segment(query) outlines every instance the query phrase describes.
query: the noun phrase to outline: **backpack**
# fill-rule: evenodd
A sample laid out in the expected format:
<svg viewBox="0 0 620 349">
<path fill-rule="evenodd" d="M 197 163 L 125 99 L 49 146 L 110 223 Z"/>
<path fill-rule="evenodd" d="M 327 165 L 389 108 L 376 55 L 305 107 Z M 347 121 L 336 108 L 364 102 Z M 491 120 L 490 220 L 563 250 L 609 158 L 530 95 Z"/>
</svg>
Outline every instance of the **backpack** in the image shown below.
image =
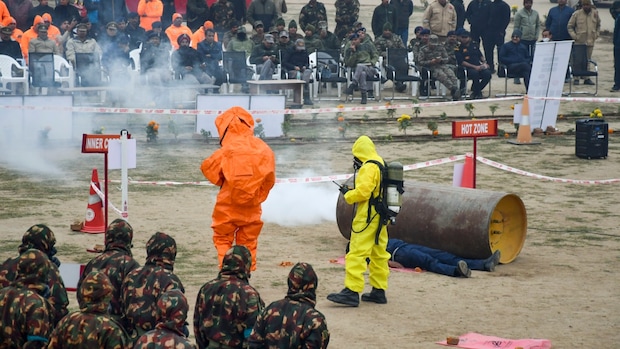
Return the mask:
<svg viewBox="0 0 620 349">
<path fill-rule="evenodd" d="M 404 183 L 402 179 L 402 175 L 400 180 L 395 178 L 390 178 L 388 168 L 384 160 L 383 163 L 375 160 L 369 160 L 366 162 L 372 163 L 378 166 L 380 170 L 381 178 L 379 186 L 379 195 L 375 197 L 371 197 L 370 202 L 371 206 L 374 206 L 375 210 L 381 219 L 381 224 L 386 225 L 389 223 L 395 224 L 395 218 L 399 212 L 400 204 L 396 207 L 391 206 L 388 202 L 389 195 L 402 195 L 404 192 Z M 400 197 L 396 197 L 397 200 L 400 201 Z M 400 165 L 401 171 L 402 174 L 402 164 Z M 370 220 L 370 211 L 368 216 Z M 392 190 L 388 190 L 389 186 Z M 395 188 L 396 192 L 392 192 Z"/>
</svg>

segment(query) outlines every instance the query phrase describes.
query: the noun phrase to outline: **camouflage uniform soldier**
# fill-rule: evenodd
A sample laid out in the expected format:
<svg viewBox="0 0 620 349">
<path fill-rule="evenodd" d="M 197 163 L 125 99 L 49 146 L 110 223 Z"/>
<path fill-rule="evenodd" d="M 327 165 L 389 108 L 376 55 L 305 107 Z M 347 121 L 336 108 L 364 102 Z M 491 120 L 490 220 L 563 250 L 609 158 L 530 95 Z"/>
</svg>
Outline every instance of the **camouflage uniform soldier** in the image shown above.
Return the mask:
<svg viewBox="0 0 620 349">
<path fill-rule="evenodd" d="M 60 261 L 55 255 L 56 251 L 55 245 L 56 241 L 54 234 L 49 227 L 43 224 L 37 224 L 29 228 L 22 238 L 22 244 L 17 248 L 20 254 L 29 249 L 37 249 L 46 254 L 51 262 L 50 265 L 48 284 L 50 296 L 46 299 L 53 308 L 52 319 L 52 325 L 55 325 L 64 316 L 68 313 L 67 309 L 69 302 L 65 286 L 59 271 Z M 19 256 L 6 260 L 0 267 L 0 288 L 7 286 L 16 279 Z"/>
<path fill-rule="evenodd" d="M 455 31 L 449 31 L 447 35 L 447 39 L 444 45 L 449 58 L 448 64 L 452 69 L 456 71 L 456 68 L 458 64 L 456 58 L 455 52 L 458 51 L 459 45 L 458 39 Z"/>
<path fill-rule="evenodd" d="M 394 35 L 392 31 L 392 27 L 390 23 L 385 23 L 383 26 L 383 31 L 382 35 L 375 39 L 374 44 L 377 50 L 384 59 L 384 66 L 387 66 L 387 48 L 405 48 L 401 38 L 397 35 Z M 398 81 L 394 83 L 394 87 L 398 92 L 402 92 L 406 89 L 406 85 L 402 82 Z"/>
<path fill-rule="evenodd" d="M 430 70 L 432 77 L 437 80 L 449 89 L 453 100 L 458 100 L 460 97 L 460 92 L 458 80 L 453 70 L 448 65 L 449 58 L 444 46 L 439 42 L 439 38 L 433 34 L 430 38 L 429 44 L 421 48 L 419 55 L 419 59 L 417 63 L 421 66 Z"/>
<path fill-rule="evenodd" d="M 90 272 L 84 279 L 78 292 L 81 294 L 80 310 L 72 313 L 63 318 L 51 334 L 48 349 L 59 349 L 63 348 L 82 349 L 98 348 L 105 349 L 123 349 L 128 347 L 129 341 L 126 333 L 122 326 L 111 317 L 107 311 L 113 292 L 113 287 L 108 277 L 103 272 Z"/>
<path fill-rule="evenodd" d="M 121 303 L 121 286 L 124 279 L 131 271 L 139 267 L 139 264 L 133 259 L 131 251 L 133 234 L 133 230 L 130 224 L 122 219 L 115 219 L 108 227 L 105 236 L 105 249 L 102 254 L 92 259 L 86 266 L 78 283 L 78 290 L 84 278 L 89 273 L 93 271 L 100 271 L 106 274 L 112 283 L 114 290 L 110 302 L 110 314 L 118 321 L 123 315 L 123 309 Z M 77 296 L 79 303 L 83 302 L 80 292 Z"/>
<path fill-rule="evenodd" d="M 264 32 L 264 25 L 262 21 L 259 20 L 255 22 L 254 29 L 255 32 L 250 38 L 254 46 L 260 45 L 263 42 L 265 33 Z"/>
<path fill-rule="evenodd" d="M 318 21 L 327 21 L 327 17 L 326 10 L 324 4 L 315 0 L 311 0 L 301 9 L 299 17 L 299 25 L 304 32 L 308 25 L 313 25 L 315 28 L 318 27 Z"/>
<path fill-rule="evenodd" d="M 229 249 L 223 258 L 222 267 L 217 278 L 204 284 L 199 291 L 195 307 L 193 325 L 197 344 L 200 349 L 209 347 L 218 348 L 241 348 L 245 344 L 258 315 L 264 307 L 264 303 L 259 294 L 249 283 L 251 264 L 251 253 L 245 246 L 237 245 Z"/>
<path fill-rule="evenodd" d="M 210 9 L 211 19 L 214 25 L 214 29 L 218 35 L 218 38 L 222 38 L 228 30 L 232 27 L 232 23 L 236 22 L 233 15 L 234 11 L 234 5 L 230 2 L 226 0 L 219 0 L 212 4 Z"/>
<path fill-rule="evenodd" d="M 230 41 L 237 36 L 237 34 L 239 27 L 239 23 L 235 20 L 231 23 L 230 28 L 230 30 L 226 31 L 222 39 L 222 46 L 223 48 L 227 48 Z"/>
<path fill-rule="evenodd" d="M 337 24 L 335 30 L 335 34 L 340 40 L 347 38 L 347 34 L 358 20 L 359 14 L 360 4 L 358 0 L 336 0 L 335 4 L 336 10 L 335 20 Z"/>
<path fill-rule="evenodd" d="M 253 349 L 264 348 L 327 348 L 330 337 L 325 317 L 321 312 L 315 309 L 316 299 L 316 289 L 318 285 L 318 279 L 311 265 L 306 263 L 297 263 L 291 270 L 288 277 L 288 292 L 284 299 L 272 303 L 260 313 L 249 339 L 249 347 Z"/>
<path fill-rule="evenodd" d="M 45 347 L 53 327 L 51 322 L 53 310 L 45 297 L 49 296 L 48 280 L 50 265 L 49 259 L 43 252 L 37 249 L 28 249 L 19 256 L 17 267 L 18 276 L 11 285 L 0 290 L 0 348 L 9 348 L 37 349 Z"/>
<path fill-rule="evenodd" d="M 164 349 L 168 348 L 183 349 L 192 349 L 197 348 L 187 338 L 188 334 L 188 330 L 186 326 L 186 322 L 188 311 L 188 302 L 182 291 L 174 289 L 163 293 L 157 301 L 157 316 L 158 322 L 154 329 L 146 333 L 140 337 L 133 348 L 136 349 Z"/>
<path fill-rule="evenodd" d="M 306 36 L 303 38 L 305 43 L 306 51 L 310 53 L 315 51 L 318 50 L 322 50 L 323 48 L 323 44 L 319 37 L 315 34 L 317 29 L 313 26 L 315 25 L 307 24 L 305 32 Z"/>
<path fill-rule="evenodd" d="M 147 331 L 154 329 L 157 322 L 157 299 L 165 292 L 172 289 L 179 289 L 184 293 L 184 288 L 179 278 L 173 273 L 173 269 L 177 251 L 176 241 L 166 233 L 156 232 L 149 240 L 146 246 L 147 256 L 145 265 L 130 272 L 123 281 L 121 289 L 122 295 L 122 303 L 128 331 L 136 330 L 133 337 L 137 338 Z"/>
</svg>

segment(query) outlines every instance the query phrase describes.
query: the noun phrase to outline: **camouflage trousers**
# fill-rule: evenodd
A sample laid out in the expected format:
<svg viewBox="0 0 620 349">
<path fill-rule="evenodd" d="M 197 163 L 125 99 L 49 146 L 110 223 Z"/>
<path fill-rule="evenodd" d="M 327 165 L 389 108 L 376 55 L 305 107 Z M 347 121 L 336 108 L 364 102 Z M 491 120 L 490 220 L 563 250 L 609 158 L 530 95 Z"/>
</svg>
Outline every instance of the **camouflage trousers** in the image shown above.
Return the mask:
<svg viewBox="0 0 620 349">
<path fill-rule="evenodd" d="M 452 69 L 447 65 L 441 65 L 443 66 L 438 66 L 430 68 L 431 76 L 445 86 L 448 90 L 452 90 L 454 88 L 459 88 L 458 80 L 455 74 L 453 69 Z"/>
</svg>

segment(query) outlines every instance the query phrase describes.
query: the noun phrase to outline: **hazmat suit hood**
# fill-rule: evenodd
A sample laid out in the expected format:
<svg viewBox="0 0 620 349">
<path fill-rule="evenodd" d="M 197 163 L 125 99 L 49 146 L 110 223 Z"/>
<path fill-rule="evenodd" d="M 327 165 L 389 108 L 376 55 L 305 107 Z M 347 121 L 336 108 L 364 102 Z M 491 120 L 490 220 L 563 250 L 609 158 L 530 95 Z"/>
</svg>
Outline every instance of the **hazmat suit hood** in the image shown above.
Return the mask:
<svg viewBox="0 0 620 349">
<path fill-rule="evenodd" d="M 251 114 L 243 108 L 239 107 L 232 107 L 221 114 L 215 119 L 215 123 L 220 139 L 220 145 L 224 145 L 224 142 L 230 139 L 241 136 L 253 136 L 254 132 L 254 120 Z"/>
<path fill-rule="evenodd" d="M 157 265 L 162 267 L 165 269 L 172 271 L 173 269 L 177 251 L 176 241 L 170 236 L 162 232 L 157 232 L 148 240 L 146 247 L 147 253 L 146 264 Z"/>
<path fill-rule="evenodd" d="M 312 266 L 307 263 L 297 263 L 291 270 L 288 277 L 288 290 L 286 298 L 293 300 L 305 302 L 312 304 L 314 306 L 316 302 L 316 291 L 318 284 L 318 278 Z"/>
<path fill-rule="evenodd" d="M 87 274 L 80 286 L 79 292 L 82 297 L 78 297 L 80 312 L 99 313 L 106 313 L 113 295 L 112 293 L 114 288 L 109 278 L 105 273 L 98 271 L 94 271 Z"/>
<path fill-rule="evenodd" d="M 105 250 L 107 251 L 116 249 L 117 250 L 122 250 L 126 251 L 131 256 L 131 251 L 133 235 L 133 229 L 130 224 L 126 221 L 122 219 L 115 219 L 108 227 L 106 232 L 105 239 Z"/>
<path fill-rule="evenodd" d="M 47 256 L 41 251 L 37 249 L 28 249 L 22 253 L 19 257 L 17 265 L 17 276 L 13 286 L 20 288 L 26 288 L 38 293 L 39 295 L 46 296 L 49 294 L 49 288 L 47 285 L 49 281 L 50 266 L 50 262 Z"/>
<path fill-rule="evenodd" d="M 225 275 L 234 276 L 242 280 L 246 281 L 249 279 L 252 261 L 250 252 L 245 246 L 239 245 L 235 245 L 227 251 L 223 258 L 222 264 L 222 268 L 219 274 L 220 277 Z"/>
<path fill-rule="evenodd" d="M 376 160 L 382 163 L 382 158 L 377 154 L 375 146 L 371 139 L 367 136 L 360 136 L 355 142 L 352 148 L 352 154 L 357 158 L 363 163 L 369 160 Z"/>
<path fill-rule="evenodd" d="M 167 329 L 185 337 L 183 329 L 185 325 L 189 308 L 187 300 L 183 293 L 178 289 L 172 289 L 162 294 L 157 301 L 158 317 L 159 321 L 156 326 L 157 329 Z"/>
</svg>

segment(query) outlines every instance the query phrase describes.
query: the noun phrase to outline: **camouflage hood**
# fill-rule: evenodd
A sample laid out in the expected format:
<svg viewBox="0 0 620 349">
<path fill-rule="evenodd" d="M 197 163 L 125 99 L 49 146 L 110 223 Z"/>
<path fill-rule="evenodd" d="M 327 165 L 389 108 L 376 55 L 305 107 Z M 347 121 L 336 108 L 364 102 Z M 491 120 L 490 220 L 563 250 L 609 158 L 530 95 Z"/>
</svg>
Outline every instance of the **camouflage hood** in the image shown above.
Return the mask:
<svg viewBox="0 0 620 349">
<path fill-rule="evenodd" d="M 306 302 L 315 305 L 316 301 L 316 289 L 318 285 L 318 277 L 310 264 L 306 263 L 297 263 L 291 270 L 288 277 L 288 290 L 286 298 L 294 300 Z"/>
<path fill-rule="evenodd" d="M 29 228 L 22 238 L 22 243 L 18 249 L 20 254 L 29 249 L 37 249 L 41 251 L 50 257 L 54 255 L 55 251 L 54 247 L 56 242 L 55 236 L 51 229 L 47 226 L 43 224 L 36 224 Z"/>
<path fill-rule="evenodd" d="M 158 317 L 159 321 L 155 328 L 163 328 L 168 329 L 184 336 L 183 329 L 185 325 L 189 308 L 186 297 L 184 295 L 179 289 L 172 289 L 162 294 L 157 301 Z"/>
<path fill-rule="evenodd" d="M 251 255 L 249 250 L 245 246 L 237 245 L 227 251 L 223 258 L 222 264 L 222 268 L 219 274 L 220 276 L 225 275 L 235 276 L 240 279 L 247 281 L 249 278 L 251 266 Z"/>
<path fill-rule="evenodd" d="M 92 312 L 103 313 L 107 312 L 108 305 L 113 295 L 112 294 L 114 288 L 109 278 L 104 272 L 94 271 L 86 275 L 80 287 L 79 292 L 82 297 L 78 297 L 79 303 L 80 311 L 85 312 Z"/>
<path fill-rule="evenodd" d="M 157 232 L 148 240 L 146 247 L 147 253 L 146 264 L 152 264 L 160 266 L 172 272 L 177 251 L 176 241 L 170 236 L 162 232 Z"/>
<path fill-rule="evenodd" d="M 122 219 L 115 219 L 108 227 L 106 232 L 105 239 L 105 250 L 107 251 L 115 249 L 123 250 L 127 252 L 131 255 L 131 251 L 133 235 L 133 229 L 130 224 L 126 221 Z"/>
<path fill-rule="evenodd" d="M 35 249 L 28 249 L 22 253 L 19 257 L 17 265 L 17 277 L 15 281 L 15 286 L 21 288 L 27 288 L 37 292 L 42 296 L 48 288 L 47 284 L 49 280 L 50 266 L 50 262 L 48 258 L 41 250 Z"/>
</svg>

